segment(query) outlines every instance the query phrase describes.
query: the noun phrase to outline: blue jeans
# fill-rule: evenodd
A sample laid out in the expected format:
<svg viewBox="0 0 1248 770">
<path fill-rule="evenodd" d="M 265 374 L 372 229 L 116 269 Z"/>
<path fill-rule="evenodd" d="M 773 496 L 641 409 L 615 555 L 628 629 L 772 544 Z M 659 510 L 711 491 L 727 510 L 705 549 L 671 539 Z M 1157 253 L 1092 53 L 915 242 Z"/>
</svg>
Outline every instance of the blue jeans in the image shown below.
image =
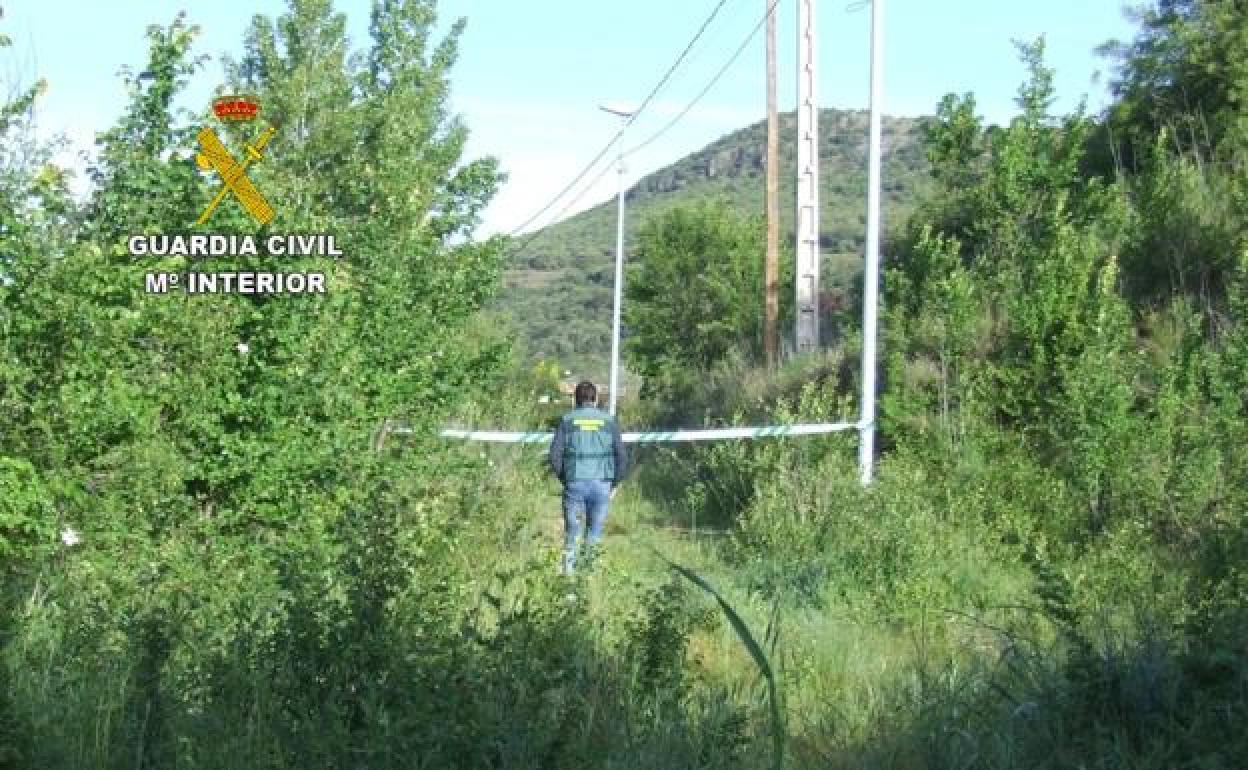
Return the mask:
<svg viewBox="0 0 1248 770">
<path fill-rule="evenodd" d="M 565 574 L 570 574 L 574 571 L 576 563 L 577 542 L 581 532 L 580 514 L 584 511 L 588 522 L 587 545 L 592 550 L 601 542 L 610 500 L 611 482 L 602 480 L 569 481 L 564 487 L 562 500 L 565 524 L 565 540 L 563 554 L 563 570 Z"/>
</svg>

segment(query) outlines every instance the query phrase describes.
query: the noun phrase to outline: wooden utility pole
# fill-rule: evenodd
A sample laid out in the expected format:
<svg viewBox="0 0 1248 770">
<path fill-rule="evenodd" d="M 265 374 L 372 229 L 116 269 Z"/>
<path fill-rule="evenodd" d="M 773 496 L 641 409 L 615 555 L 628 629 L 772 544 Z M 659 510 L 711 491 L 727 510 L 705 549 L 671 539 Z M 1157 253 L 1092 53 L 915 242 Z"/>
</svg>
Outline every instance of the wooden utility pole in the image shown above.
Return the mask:
<svg viewBox="0 0 1248 770">
<path fill-rule="evenodd" d="M 765 186 L 766 248 L 764 278 L 765 288 L 764 348 L 768 367 L 773 369 L 777 363 L 778 289 L 778 256 L 779 248 L 778 217 L 778 139 L 776 33 L 775 4 L 772 0 L 762 0 L 768 7 L 766 27 L 767 127 L 765 169 Z"/>
</svg>

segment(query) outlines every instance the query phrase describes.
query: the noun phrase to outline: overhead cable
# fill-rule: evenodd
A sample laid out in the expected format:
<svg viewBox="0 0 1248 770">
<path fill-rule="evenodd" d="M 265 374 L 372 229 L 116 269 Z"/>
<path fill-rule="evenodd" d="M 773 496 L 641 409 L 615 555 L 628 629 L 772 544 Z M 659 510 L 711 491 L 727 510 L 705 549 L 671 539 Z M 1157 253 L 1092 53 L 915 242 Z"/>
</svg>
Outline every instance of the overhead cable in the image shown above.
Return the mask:
<svg viewBox="0 0 1248 770">
<path fill-rule="evenodd" d="M 694 108 L 697 104 L 716 84 L 741 55 L 761 29 L 780 0 L 773 0 L 767 11 L 731 56 L 700 92 L 687 104 L 685 108 L 659 130 L 642 142 L 623 152 L 625 156 L 633 154 L 651 144 L 669 130 Z"/>
<path fill-rule="evenodd" d="M 513 237 L 531 224 L 549 210 L 585 177 L 622 137 L 625 131 L 642 113 L 650 104 L 683 62 L 728 0 L 719 0 L 708 16 L 677 58 L 635 111 L 628 118 L 607 144 L 598 153 L 563 189 L 535 213 L 508 234 Z M 544 231 L 540 230 L 515 249 L 510 252 L 509 256 L 520 252 Z"/>
</svg>

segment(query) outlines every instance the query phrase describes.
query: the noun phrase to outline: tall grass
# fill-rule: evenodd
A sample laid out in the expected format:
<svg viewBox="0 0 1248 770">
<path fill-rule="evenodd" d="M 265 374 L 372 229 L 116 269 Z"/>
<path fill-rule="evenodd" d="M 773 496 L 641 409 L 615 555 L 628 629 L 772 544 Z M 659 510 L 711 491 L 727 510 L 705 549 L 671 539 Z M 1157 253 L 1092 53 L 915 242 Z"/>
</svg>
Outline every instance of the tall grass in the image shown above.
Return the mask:
<svg viewBox="0 0 1248 770">
<path fill-rule="evenodd" d="M 668 562 L 671 569 L 692 582 L 708 593 L 714 598 L 736 634 L 749 653 L 754 664 L 767 683 L 771 722 L 770 729 L 773 745 L 774 769 L 781 770 L 784 766 L 784 756 L 786 737 L 786 729 L 783 717 L 777 680 L 767 655 L 754 637 L 746 623 L 728 602 L 704 579 L 692 571 L 680 565 Z M 775 615 L 768 629 L 768 636 L 775 625 Z"/>
<path fill-rule="evenodd" d="M 1246 582 L 1182 568 L 1131 521 L 1103 534 L 1079 560 L 1045 538 L 1054 530 L 1043 518 L 1072 504 L 1070 493 L 1026 456 L 996 445 L 938 465 L 921 451 L 899 446 L 882 463 L 871 491 L 856 483 L 852 442 L 834 437 L 819 444 L 740 447 L 645 470 L 678 490 L 692 472 L 727 466 L 752 492 L 726 522 L 731 538 L 679 539 L 651 525 L 669 515 L 667 499 L 635 486 L 617 498 L 602 568 L 570 585 L 554 572 L 560 532 L 556 483 L 544 476 L 540 451 L 464 448 L 474 483 L 455 497 L 426 501 L 397 530 L 397 553 L 354 554 L 332 541 L 266 561 L 227 551 L 209 557 L 193 531 L 120 566 L 84 549 L 50 565 L 9 607 L 0 654 L 0 764 L 7 768 L 544 768 L 858 768 L 1241 767 L 1248 751 L 1241 725 L 1248 717 Z M 834 399 L 798 392 L 791 412 L 804 418 L 838 409 Z M 1244 552 L 1231 528 L 1200 541 L 1208 551 Z M 373 601 L 365 588 L 392 583 L 384 602 Z M 180 572 L 151 571 L 160 558 L 183 566 Z"/>
</svg>

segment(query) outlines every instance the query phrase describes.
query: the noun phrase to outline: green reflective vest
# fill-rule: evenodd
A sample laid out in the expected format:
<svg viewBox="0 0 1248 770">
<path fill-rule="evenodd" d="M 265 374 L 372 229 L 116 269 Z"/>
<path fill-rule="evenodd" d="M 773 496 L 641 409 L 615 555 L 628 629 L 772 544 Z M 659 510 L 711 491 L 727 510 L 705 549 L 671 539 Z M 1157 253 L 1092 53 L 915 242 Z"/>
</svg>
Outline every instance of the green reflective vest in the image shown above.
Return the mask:
<svg viewBox="0 0 1248 770">
<path fill-rule="evenodd" d="M 591 407 L 583 407 L 574 410 L 563 417 L 566 440 L 563 456 L 564 480 L 568 482 L 586 480 L 612 480 L 615 476 L 613 441 L 615 426 L 614 418 L 607 412 Z"/>
</svg>

